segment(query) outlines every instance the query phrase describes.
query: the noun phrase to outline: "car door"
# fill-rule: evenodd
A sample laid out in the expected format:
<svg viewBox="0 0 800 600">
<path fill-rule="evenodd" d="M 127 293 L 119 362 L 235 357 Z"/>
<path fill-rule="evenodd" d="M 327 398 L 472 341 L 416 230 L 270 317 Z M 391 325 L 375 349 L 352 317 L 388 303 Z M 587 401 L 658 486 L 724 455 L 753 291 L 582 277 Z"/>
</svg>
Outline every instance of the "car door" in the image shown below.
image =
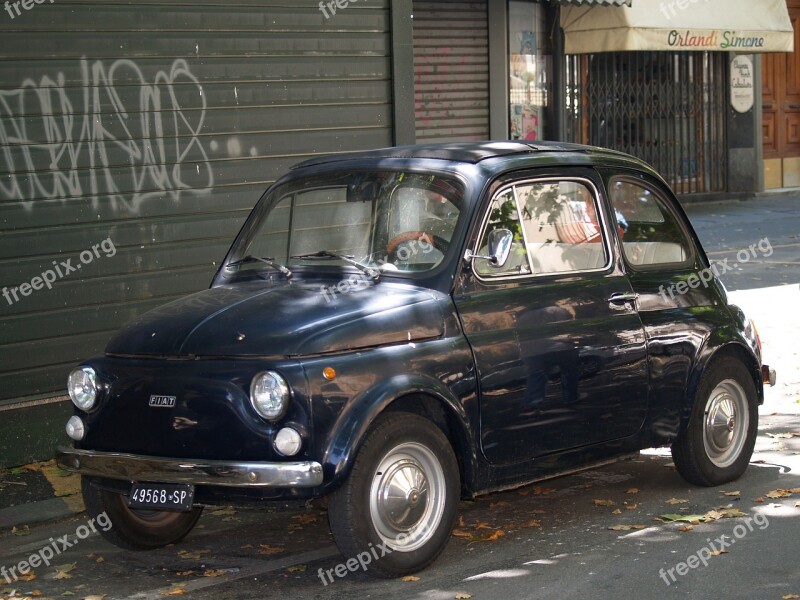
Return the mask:
<svg viewBox="0 0 800 600">
<path fill-rule="evenodd" d="M 482 452 L 492 464 L 509 464 L 552 453 L 633 435 L 640 429 L 647 411 L 647 365 L 644 332 L 635 308 L 635 296 L 615 254 L 608 229 L 609 215 L 600 202 L 600 183 L 594 170 L 576 169 L 568 176 L 520 176 L 496 187 L 472 236 L 470 250 L 479 255 L 487 253 L 489 231 L 508 228 L 514 236 L 510 258 L 503 266 L 493 267 L 487 259 L 474 258 L 457 283 L 454 298 L 466 336 L 474 353 L 480 385 L 480 431 Z"/>
<path fill-rule="evenodd" d="M 661 436 L 673 435 L 677 430 L 688 381 L 699 349 L 718 327 L 725 326 L 719 319 L 719 311 L 709 310 L 720 303 L 714 279 L 699 277 L 704 265 L 694 244 L 690 226 L 674 197 L 664 185 L 642 174 L 611 169 L 602 171 L 612 209 L 621 234 L 621 245 L 630 282 L 638 297 L 638 309 L 647 338 L 651 396 L 650 403 L 653 422 L 647 427 Z"/>
</svg>

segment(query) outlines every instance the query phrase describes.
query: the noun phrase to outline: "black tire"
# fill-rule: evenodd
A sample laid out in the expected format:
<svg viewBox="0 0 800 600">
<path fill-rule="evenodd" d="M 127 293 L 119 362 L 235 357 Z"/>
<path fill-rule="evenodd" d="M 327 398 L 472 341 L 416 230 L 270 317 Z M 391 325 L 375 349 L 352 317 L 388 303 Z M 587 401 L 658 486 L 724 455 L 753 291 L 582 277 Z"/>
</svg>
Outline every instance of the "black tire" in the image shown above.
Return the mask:
<svg viewBox="0 0 800 600">
<path fill-rule="evenodd" d="M 757 435 L 758 415 L 757 392 L 752 378 L 745 366 L 737 358 L 725 357 L 712 363 L 703 376 L 697 390 L 688 426 L 672 444 L 672 455 L 678 472 L 690 483 L 702 486 L 716 486 L 735 480 L 744 473 L 752 456 Z"/>
<path fill-rule="evenodd" d="M 443 433 L 427 419 L 409 413 L 389 413 L 379 418 L 368 434 L 355 459 L 352 470 L 343 484 L 330 497 L 328 510 L 330 526 L 337 545 L 345 559 L 369 556 L 368 573 L 384 577 L 395 577 L 419 571 L 431 564 L 446 547 L 454 525 L 460 496 L 460 479 L 458 466 L 452 447 Z M 413 480 L 412 488 L 406 485 Z"/>
<path fill-rule="evenodd" d="M 129 508 L 123 495 L 93 485 L 91 478 L 82 475 L 81 482 L 82 494 L 88 515 L 100 525 L 98 529 L 105 538 L 116 546 L 129 550 L 149 550 L 163 547 L 180 541 L 194 528 L 202 512 L 202 508 L 198 507 L 188 512 L 154 511 L 142 511 Z M 111 527 L 102 527 L 110 521 Z M 104 513 L 105 517 L 97 518 Z"/>
</svg>

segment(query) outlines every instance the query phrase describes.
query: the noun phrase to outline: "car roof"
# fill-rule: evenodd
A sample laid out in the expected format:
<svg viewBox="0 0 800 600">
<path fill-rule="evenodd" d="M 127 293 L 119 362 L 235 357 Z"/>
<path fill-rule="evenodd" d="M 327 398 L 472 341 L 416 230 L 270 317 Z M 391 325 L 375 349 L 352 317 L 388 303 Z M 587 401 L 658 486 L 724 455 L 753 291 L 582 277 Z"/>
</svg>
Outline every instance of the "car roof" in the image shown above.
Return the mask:
<svg viewBox="0 0 800 600">
<path fill-rule="evenodd" d="M 367 151 L 343 153 L 317 156 L 293 166 L 292 170 L 315 166 L 328 165 L 339 162 L 387 159 L 430 159 L 475 164 L 494 158 L 511 157 L 529 157 L 534 159 L 538 155 L 547 163 L 552 164 L 554 155 L 562 154 L 565 162 L 573 162 L 579 155 L 584 163 L 595 164 L 611 161 L 615 163 L 628 162 L 633 167 L 649 169 L 645 163 L 627 154 L 607 149 L 570 143 L 539 141 L 534 142 L 520 141 L 484 141 L 475 142 L 428 144 L 391 147 Z"/>
</svg>

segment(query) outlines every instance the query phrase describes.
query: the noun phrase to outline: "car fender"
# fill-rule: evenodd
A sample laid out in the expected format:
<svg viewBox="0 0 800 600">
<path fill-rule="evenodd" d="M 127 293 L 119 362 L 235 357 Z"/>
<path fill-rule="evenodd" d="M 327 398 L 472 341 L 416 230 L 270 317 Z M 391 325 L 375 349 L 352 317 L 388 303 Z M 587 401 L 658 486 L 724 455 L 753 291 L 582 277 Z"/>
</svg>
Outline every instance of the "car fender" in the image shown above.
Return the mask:
<svg viewBox="0 0 800 600">
<path fill-rule="evenodd" d="M 331 490 L 339 486 L 352 468 L 352 463 L 374 421 L 395 402 L 411 396 L 425 396 L 439 403 L 448 412 L 455 418 L 451 421 L 457 423 L 460 431 L 451 432 L 469 444 L 468 452 L 459 452 L 458 448 L 453 449 L 463 461 L 466 475 L 469 479 L 475 463 L 475 444 L 466 410 L 447 386 L 434 378 L 417 374 L 399 374 L 383 380 L 352 401 L 342 410 L 327 436 L 322 463 L 327 482 L 326 486 Z"/>
<path fill-rule="evenodd" d="M 760 362 L 753 347 L 749 344 L 744 331 L 739 331 L 731 327 L 726 327 L 715 331 L 705 342 L 699 351 L 687 383 L 687 392 L 680 415 L 679 434 L 686 430 L 688 426 L 697 391 L 703 376 L 712 362 L 722 356 L 734 356 L 741 360 L 752 376 L 757 393 L 759 405 L 763 403 L 764 398 L 763 383 L 760 370 Z"/>
</svg>

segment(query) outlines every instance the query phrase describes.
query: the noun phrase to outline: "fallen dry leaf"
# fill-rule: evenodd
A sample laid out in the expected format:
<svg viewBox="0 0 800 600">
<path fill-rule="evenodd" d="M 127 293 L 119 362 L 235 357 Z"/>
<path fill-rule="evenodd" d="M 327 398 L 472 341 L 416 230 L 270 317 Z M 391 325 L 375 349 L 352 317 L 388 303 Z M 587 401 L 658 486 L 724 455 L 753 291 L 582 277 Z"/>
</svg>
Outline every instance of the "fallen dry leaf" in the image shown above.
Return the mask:
<svg viewBox="0 0 800 600">
<path fill-rule="evenodd" d="M 680 526 L 676 529 L 679 531 L 684 532 L 694 531 L 694 526 L 692 525 L 685 525 L 684 526 Z"/>
<path fill-rule="evenodd" d="M 687 499 L 671 498 L 667 500 L 664 502 L 671 505 L 687 503 L 690 501 Z"/>
<path fill-rule="evenodd" d="M 288 567 L 287 570 L 290 573 L 301 573 L 306 571 L 307 569 L 307 565 L 302 564 L 304 565 L 296 565 Z"/>
<path fill-rule="evenodd" d="M 529 490 L 521 489 L 516 491 L 518 494 L 523 496 L 527 496 L 530 492 Z"/>
<path fill-rule="evenodd" d="M 415 582 L 420 580 L 420 577 L 411 575 L 406 576 L 402 577 L 402 581 L 407 582 Z"/>
<path fill-rule="evenodd" d="M 616 531 L 623 531 L 640 530 L 645 528 L 646 525 L 616 525 L 608 527 L 609 530 Z"/>
<path fill-rule="evenodd" d="M 521 527 L 526 528 L 531 528 L 540 527 L 541 525 L 540 521 L 531 519 L 533 520 L 531 520 L 527 521 L 521 525 Z"/>
<path fill-rule="evenodd" d="M 794 494 L 800 494 L 800 487 L 796 488 L 791 488 L 789 491 Z"/>
<path fill-rule="evenodd" d="M 721 508 L 717 511 L 721 516 L 718 518 L 733 518 L 744 517 L 748 515 L 746 513 L 736 508 Z"/>
<path fill-rule="evenodd" d="M 669 522 L 685 522 L 696 525 L 709 519 L 705 515 L 693 514 L 689 515 L 673 514 L 665 514 L 655 518 L 655 520 L 668 523 Z"/>
<path fill-rule="evenodd" d="M 771 499 L 776 499 L 790 497 L 792 494 L 792 492 L 786 489 L 778 489 L 768 492 L 765 496 Z"/>
<path fill-rule="evenodd" d="M 638 505 L 634 503 L 635 504 L 627 504 L 626 502 L 625 508 L 629 510 L 633 510 L 637 509 Z"/>
<path fill-rule="evenodd" d="M 637 488 L 633 487 L 626 490 L 626 494 L 638 494 L 640 490 Z"/>
<path fill-rule="evenodd" d="M 721 492 L 724 496 L 733 497 L 737 497 L 741 496 L 741 492 L 739 491 L 731 491 L 727 492 L 723 491 Z"/>
<path fill-rule="evenodd" d="M 178 555 L 183 559 L 188 560 L 200 560 L 205 556 L 211 553 L 211 549 L 205 548 L 193 552 L 188 550 L 182 550 L 178 551 Z"/>
<path fill-rule="evenodd" d="M 541 487 L 536 486 L 533 491 L 534 495 L 547 495 L 553 493 L 557 491 L 555 488 Z"/>
<path fill-rule="evenodd" d="M 754 502 L 761 503 L 765 502 L 763 497 L 759 497 L 755 499 Z"/>
<path fill-rule="evenodd" d="M 800 595 L 794 594 L 787 594 L 782 596 L 782 600 L 795 600 L 800 599 Z"/>
<path fill-rule="evenodd" d="M 594 499 L 593 501 L 595 506 L 600 507 L 606 507 L 615 506 L 616 504 L 613 500 L 607 499 Z"/>
<path fill-rule="evenodd" d="M 16 527 L 12 527 L 12 534 L 16 536 L 27 536 L 31 533 L 28 525 L 25 525 L 20 529 Z"/>
<path fill-rule="evenodd" d="M 237 511 L 233 507 L 227 506 L 229 507 L 220 508 L 210 513 L 211 515 L 218 516 L 232 516 L 237 514 Z"/>
<path fill-rule="evenodd" d="M 187 594 L 187 591 L 185 587 L 178 586 L 172 588 L 168 590 L 162 591 L 160 595 L 163 596 L 181 596 Z"/>
<path fill-rule="evenodd" d="M 486 522 L 478 521 L 474 526 L 475 531 L 476 530 L 487 529 L 492 529 L 491 525 L 490 524 Z"/>
<path fill-rule="evenodd" d="M 499 539 L 505 535 L 505 531 L 501 530 L 496 530 L 491 533 L 486 535 L 480 536 L 474 536 L 471 542 L 476 542 L 495 541 Z"/>
<path fill-rule="evenodd" d="M 202 574 L 203 577 L 213 578 L 218 577 L 224 576 L 226 573 L 226 571 L 221 569 L 206 569 Z"/>
<path fill-rule="evenodd" d="M 622 514 L 622 510 L 618 509 L 615 509 L 611 514 L 617 515 Z"/>
<path fill-rule="evenodd" d="M 503 501 L 497 501 L 499 502 L 490 503 L 489 505 L 489 509 L 491 510 L 500 507 L 510 506 L 509 502 Z"/>
<path fill-rule="evenodd" d="M 91 595 L 84 597 L 84 599 L 82 600 L 103 600 L 108 596 L 104 595 Z M 66 592 L 63 594 L 61 595 L 66 595 Z M 75 594 L 70 594 L 73 595 Z"/>
<path fill-rule="evenodd" d="M 451 535 L 455 537 L 466 538 L 472 539 L 473 534 L 469 531 L 461 529 L 454 529 Z"/>
<path fill-rule="evenodd" d="M 713 556 L 721 556 L 719 555 L 730 553 L 726 550 L 720 550 L 718 551 L 714 551 L 710 552 L 710 555 Z"/>
<path fill-rule="evenodd" d="M 794 437 L 800 437 L 800 433 L 796 432 L 789 432 L 785 433 L 766 433 L 766 435 L 772 438 L 777 439 L 790 439 Z"/>
<path fill-rule="evenodd" d="M 305 514 L 300 515 L 296 515 L 292 517 L 298 524 L 304 525 L 316 522 L 318 519 L 318 515 Z"/>
<path fill-rule="evenodd" d="M 175 574 L 178 576 L 183 577 L 187 577 L 196 575 L 196 571 L 192 570 L 187 570 L 189 571 L 180 571 Z"/>
<path fill-rule="evenodd" d="M 455 595 L 455 600 L 468 600 L 473 597 L 471 596 L 473 595 L 466 593 L 460 592 Z"/>
<path fill-rule="evenodd" d="M 280 553 L 285 552 L 285 547 L 271 546 L 267 544 L 259 544 L 258 554 L 263 555 L 272 555 Z"/>
</svg>

